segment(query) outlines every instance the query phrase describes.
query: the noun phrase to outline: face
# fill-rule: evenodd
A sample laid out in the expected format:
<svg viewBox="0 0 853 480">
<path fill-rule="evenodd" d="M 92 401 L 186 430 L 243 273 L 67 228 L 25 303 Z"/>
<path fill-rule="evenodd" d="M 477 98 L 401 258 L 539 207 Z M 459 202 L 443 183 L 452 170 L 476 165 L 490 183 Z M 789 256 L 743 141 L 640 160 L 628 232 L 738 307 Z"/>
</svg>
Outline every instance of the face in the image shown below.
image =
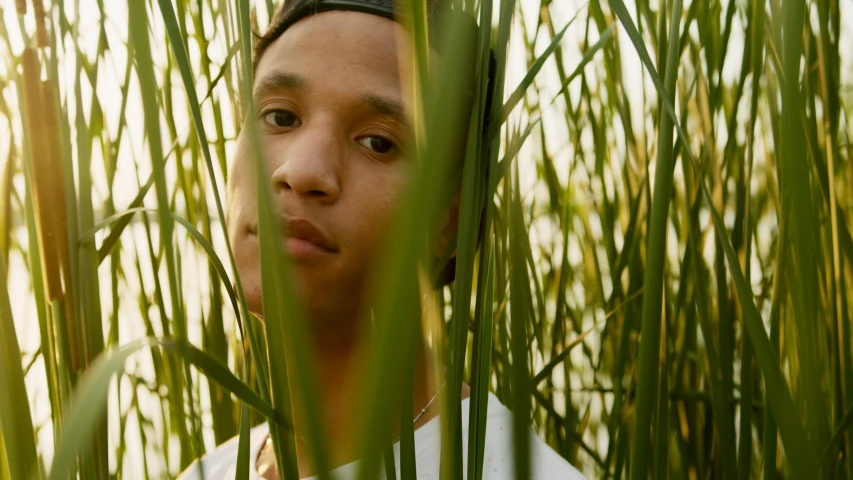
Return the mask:
<svg viewBox="0 0 853 480">
<path fill-rule="evenodd" d="M 261 152 L 283 233 L 281 237 L 282 251 L 292 259 L 294 284 L 310 319 L 315 322 L 332 322 L 359 313 L 370 273 L 410 168 L 405 153 L 410 137 L 410 96 L 402 88 L 400 66 L 412 63 L 398 52 L 410 52 L 407 33 L 398 23 L 378 16 L 355 12 L 335 11 L 307 17 L 294 24 L 265 51 L 255 71 L 254 111 L 247 113 L 245 122 L 256 122 Z M 230 176 L 227 222 L 239 274 L 252 312 L 262 313 L 261 284 L 257 230 L 256 178 L 248 135 L 240 134 Z"/>
</svg>

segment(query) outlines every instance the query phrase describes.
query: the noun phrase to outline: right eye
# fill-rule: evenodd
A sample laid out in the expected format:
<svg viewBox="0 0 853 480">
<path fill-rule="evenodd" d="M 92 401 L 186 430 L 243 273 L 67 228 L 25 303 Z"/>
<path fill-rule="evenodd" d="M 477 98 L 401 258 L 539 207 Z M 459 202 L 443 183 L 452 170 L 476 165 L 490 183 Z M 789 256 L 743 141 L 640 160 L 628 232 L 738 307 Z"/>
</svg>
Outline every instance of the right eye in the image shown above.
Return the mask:
<svg viewBox="0 0 853 480">
<path fill-rule="evenodd" d="M 300 126 L 301 122 L 297 116 L 291 112 L 286 110 L 272 110 L 267 112 L 263 116 L 264 121 L 270 126 L 281 128 L 292 128 Z"/>
</svg>

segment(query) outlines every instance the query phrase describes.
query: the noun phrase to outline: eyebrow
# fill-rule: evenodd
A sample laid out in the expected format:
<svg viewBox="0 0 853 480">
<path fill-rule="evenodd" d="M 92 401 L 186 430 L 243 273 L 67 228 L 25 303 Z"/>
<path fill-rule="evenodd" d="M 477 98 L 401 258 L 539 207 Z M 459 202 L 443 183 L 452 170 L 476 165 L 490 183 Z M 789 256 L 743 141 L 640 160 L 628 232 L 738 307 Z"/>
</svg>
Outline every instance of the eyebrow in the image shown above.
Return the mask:
<svg viewBox="0 0 853 480">
<path fill-rule="evenodd" d="M 371 94 L 365 94 L 361 96 L 361 101 L 372 109 L 378 114 L 389 117 L 407 129 L 411 128 L 410 122 L 403 106 L 400 102 L 383 97 Z"/>
<path fill-rule="evenodd" d="M 308 89 L 310 85 L 308 80 L 303 75 L 274 71 L 257 81 L 252 96 L 257 99 L 274 92 L 286 89 Z M 402 103 L 389 98 L 365 92 L 360 98 L 361 102 L 378 114 L 389 117 L 407 129 L 411 128 L 410 122 Z"/>
<path fill-rule="evenodd" d="M 254 98 L 259 98 L 272 92 L 284 89 L 307 89 L 310 85 L 306 78 L 300 75 L 292 73 L 286 73 L 275 71 L 257 81 L 253 93 Z"/>
</svg>

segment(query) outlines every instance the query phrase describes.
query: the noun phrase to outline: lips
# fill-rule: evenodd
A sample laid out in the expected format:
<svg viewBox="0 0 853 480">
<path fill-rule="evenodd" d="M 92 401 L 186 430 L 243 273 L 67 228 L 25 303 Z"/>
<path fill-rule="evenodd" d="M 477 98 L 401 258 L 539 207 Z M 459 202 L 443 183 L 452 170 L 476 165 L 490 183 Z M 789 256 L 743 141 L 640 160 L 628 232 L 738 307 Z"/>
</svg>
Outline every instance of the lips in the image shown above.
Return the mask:
<svg viewBox="0 0 853 480">
<path fill-rule="evenodd" d="M 299 262 L 318 260 L 329 255 L 339 252 L 338 246 L 325 235 L 320 229 L 307 219 L 289 216 L 282 214 L 280 218 L 280 225 L 282 233 L 281 241 L 283 252 L 293 260 Z M 248 230 L 250 235 L 257 238 L 258 232 L 257 223 L 252 223 Z"/>
<path fill-rule="evenodd" d="M 282 226 L 284 230 L 284 235 L 288 240 L 288 244 L 295 244 L 294 240 L 296 240 L 310 244 L 320 249 L 329 253 L 334 253 L 338 251 L 337 246 L 324 235 L 322 231 L 309 221 L 305 219 L 283 216 L 282 219 Z"/>
</svg>

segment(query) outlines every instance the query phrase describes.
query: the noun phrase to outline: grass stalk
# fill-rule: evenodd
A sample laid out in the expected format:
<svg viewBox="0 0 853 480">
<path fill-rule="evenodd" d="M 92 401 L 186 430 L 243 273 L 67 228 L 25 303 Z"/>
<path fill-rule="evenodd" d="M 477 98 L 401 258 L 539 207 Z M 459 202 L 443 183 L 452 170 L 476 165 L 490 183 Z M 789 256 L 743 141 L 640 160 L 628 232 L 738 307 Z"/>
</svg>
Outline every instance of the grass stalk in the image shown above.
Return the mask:
<svg viewBox="0 0 853 480">
<path fill-rule="evenodd" d="M 5 439 L 3 453 L 5 457 L 2 470 L 8 471 L 9 478 L 40 478 L 40 471 L 37 461 L 36 444 L 28 398 L 20 393 L 26 391 L 23 368 L 20 363 L 21 353 L 18 343 L 9 299 L 6 281 L 7 276 L 5 263 L 0 263 L 0 286 L 5 293 L 0 294 L 0 354 L 0 405 L 0 431 Z"/>
<path fill-rule="evenodd" d="M 661 111 L 659 123 L 658 155 L 655 171 L 654 193 L 652 197 L 643 299 L 641 334 L 638 369 L 637 390 L 631 459 L 631 479 L 642 480 L 647 478 L 651 424 L 654 413 L 654 401 L 658 388 L 658 373 L 662 296 L 666 242 L 666 228 L 673 178 L 674 161 L 673 154 L 673 120 Z M 666 57 L 664 92 L 668 92 L 670 101 L 674 101 L 675 83 L 677 76 L 679 46 L 678 42 L 681 17 L 681 0 L 675 0 L 672 6 L 670 19 L 669 46 Z"/>
</svg>

